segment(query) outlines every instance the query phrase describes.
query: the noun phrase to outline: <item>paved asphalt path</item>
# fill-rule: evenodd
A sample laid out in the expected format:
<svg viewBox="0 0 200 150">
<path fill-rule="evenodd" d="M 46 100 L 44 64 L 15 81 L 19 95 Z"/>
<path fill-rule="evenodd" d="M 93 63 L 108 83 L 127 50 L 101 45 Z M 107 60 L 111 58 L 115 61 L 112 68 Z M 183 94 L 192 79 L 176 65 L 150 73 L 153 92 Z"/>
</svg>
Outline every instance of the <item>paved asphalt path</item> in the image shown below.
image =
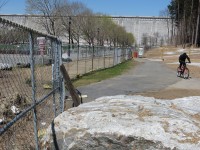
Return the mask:
<svg viewBox="0 0 200 150">
<path fill-rule="evenodd" d="M 176 77 L 176 72 L 171 70 L 165 66 L 163 62 L 160 62 L 150 61 L 146 59 L 136 59 L 141 63 L 135 67 L 124 74 L 111 79 L 106 80 L 96 83 L 78 88 L 78 89 L 83 95 L 87 95 L 87 98 L 83 98 L 83 102 L 89 102 L 94 100 L 97 98 L 104 96 L 122 95 L 135 94 L 139 92 L 155 91 L 161 89 L 165 88 L 181 80 L 180 79 Z"/>
</svg>

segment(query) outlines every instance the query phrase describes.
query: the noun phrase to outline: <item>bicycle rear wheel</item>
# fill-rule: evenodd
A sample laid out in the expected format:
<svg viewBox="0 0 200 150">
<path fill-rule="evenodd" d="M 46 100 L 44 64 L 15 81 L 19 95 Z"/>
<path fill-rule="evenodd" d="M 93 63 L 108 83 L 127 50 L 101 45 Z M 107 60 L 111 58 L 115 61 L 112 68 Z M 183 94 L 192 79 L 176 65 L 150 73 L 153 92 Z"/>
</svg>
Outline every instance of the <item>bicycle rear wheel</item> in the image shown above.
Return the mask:
<svg viewBox="0 0 200 150">
<path fill-rule="evenodd" d="M 179 66 L 177 69 L 177 77 L 180 77 L 181 75 L 181 70 Z"/>
<path fill-rule="evenodd" d="M 189 69 L 187 68 L 185 68 L 183 75 L 184 80 L 185 79 L 188 79 L 189 77 Z"/>
</svg>

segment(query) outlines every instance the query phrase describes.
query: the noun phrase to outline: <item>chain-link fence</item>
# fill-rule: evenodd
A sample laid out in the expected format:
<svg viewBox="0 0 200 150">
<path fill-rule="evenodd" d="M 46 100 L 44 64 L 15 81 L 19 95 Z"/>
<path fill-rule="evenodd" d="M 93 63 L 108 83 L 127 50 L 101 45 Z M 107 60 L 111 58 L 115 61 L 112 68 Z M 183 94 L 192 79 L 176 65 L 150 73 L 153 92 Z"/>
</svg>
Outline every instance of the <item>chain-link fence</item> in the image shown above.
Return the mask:
<svg viewBox="0 0 200 150">
<path fill-rule="evenodd" d="M 15 150 L 40 149 L 40 139 L 43 137 L 45 129 L 49 126 L 53 119 L 59 114 L 64 111 L 65 101 L 65 91 L 63 79 L 60 70 L 60 65 L 64 64 L 71 78 L 99 69 L 111 67 L 124 61 L 125 60 L 132 58 L 131 49 L 127 48 L 102 47 L 98 46 L 94 47 L 89 46 L 67 45 L 63 44 L 55 37 L 43 34 L 9 21 L 0 18 L 0 149 L 10 150 L 17 149 Z"/>
<path fill-rule="evenodd" d="M 0 149 L 5 149 L 9 150 L 16 149 L 38 149 L 40 139 L 43 129 L 47 128 L 51 122 L 63 109 L 63 88 L 62 76 L 60 75 L 61 53 L 62 44 L 56 37 L 45 35 L 24 27 L 0 18 L 0 128 Z"/>
<path fill-rule="evenodd" d="M 73 45 L 69 48 L 69 46 L 64 44 L 62 45 L 63 49 L 62 56 L 63 62 L 67 69 L 71 78 L 76 78 L 76 76 L 79 76 L 92 71 L 112 67 L 126 60 L 128 60 L 132 58 L 132 52 L 131 48 L 127 47 L 111 47 L 99 46 Z"/>
</svg>

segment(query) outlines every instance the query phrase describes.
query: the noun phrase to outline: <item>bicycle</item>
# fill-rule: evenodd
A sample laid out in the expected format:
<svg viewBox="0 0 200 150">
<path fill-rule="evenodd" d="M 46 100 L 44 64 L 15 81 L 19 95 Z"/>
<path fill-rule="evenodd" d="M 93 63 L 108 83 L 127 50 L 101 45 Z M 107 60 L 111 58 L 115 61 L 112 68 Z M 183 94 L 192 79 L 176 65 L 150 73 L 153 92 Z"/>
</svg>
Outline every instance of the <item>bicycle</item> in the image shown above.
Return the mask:
<svg viewBox="0 0 200 150">
<path fill-rule="evenodd" d="M 184 79 L 188 79 L 189 77 L 189 68 L 188 70 L 187 66 L 182 65 L 180 69 L 180 67 L 177 68 L 177 77 L 183 77 Z M 188 63 L 190 62 L 185 62 Z"/>
</svg>

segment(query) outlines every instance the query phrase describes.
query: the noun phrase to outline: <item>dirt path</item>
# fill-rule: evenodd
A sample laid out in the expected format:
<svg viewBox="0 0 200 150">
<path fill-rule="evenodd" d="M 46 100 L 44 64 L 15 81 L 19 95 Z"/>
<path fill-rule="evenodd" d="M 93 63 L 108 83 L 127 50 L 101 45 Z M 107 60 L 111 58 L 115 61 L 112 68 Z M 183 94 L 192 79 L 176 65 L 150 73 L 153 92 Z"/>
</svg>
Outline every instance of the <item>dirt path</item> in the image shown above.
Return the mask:
<svg viewBox="0 0 200 150">
<path fill-rule="evenodd" d="M 199 60 L 200 54 L 196 52 L 198 50 L 194 49 L 189 49 L 173 48 L 169 47 L 164 49 L 163 53 L 162 54 L 160 49 L 151 50 L 146 53 L 146 57 L 152 61 L 157 61 L 161 62 L 161 59 L 163 59 L 162 63 L 164 63 L 166 67 L 167 67 L 175 71 L 177 67 L 178 63 L 176 64 L 178 56 L 183 52 L 189 53 L 192 63 L 188 66 L 190 70 L 190 78 L 186 80 L 184 79 L 180 79 L 180 81 L 176 82 L 171 85 L 170 85 L 163 89 L 157 91 L 153 91 L 138 93 L 139 94 L 144 96 L 148 96 L 157 98 L 162 99 L 170 99 L 186 97 L 191 96 L 200 96 L 200 68 L 197 64 L 199 63 Z M 173 55 L 168 55 L 171 54 Z"/>
<path fill-rule="evenodd" d="M 82 94 L 89 96 L 84 100 L 84 102 L 88 102 L 96 99 L 97 98 L 104 96 L 121 95 L 132 95 L 137 94 L 149 96 L 155 96 L 159 92 L 173 84 L 178 82 L 182 80 L 181 79 L 176 77 L 176 72 L 173 70 L 169 68 L 162 62 L 148 61 L 150 60 L 144 59 L 136 59 L 139 63 L 137 66 L 130 70 L 126 73 L 120 76 L 107 80 L 102 81 L 98 83 L 96 83 L 82 87 L 77 88 L 82 92 Z M 163 93 L 160 94 L 163 95 Z M 167 92 L 166 95 L 168 95 Z"/>
<path fill-rule="evenodd" d="M 198 78 L 192 78 L 188 79 L 182 79 L 179 81 L 173 84 L 168 86 L 165 88 L 158 91 L 151 92 L 137 93 L 144 96 L 155 97 L 153 98 L 164 99 L 170 99 L 181 98 L 191 96 L 200 96 L 200 79 Z"/>
<path fill-rule="evenodd" d="M 88 98 L 84 99 L 84 102 L 88 102 L 93 100 L 99 97 L 105 96 L 118 95 L 140 95 L 162 99 L 169 99 L 180 98 L 190 96 L 200 96 L 200 80 L 198 72 L 200 69 L 193 66 L 189 66 L 191 71 L 189 79 L 184 79 L 176 77 L 176 69 L 177 65 L 170 62 L 177 62 L 177 57 L 180 55 L 166 56 L 169 49 L 164 50 L 168 50 L 166 54 L 159 55 L 158 50 L 155 51 L 153 50 L 149 52 L 151 54 L 144 58 L 139 58 L 134 60 L 139 62 L 139 65 L 125 74 L 114 78 L 97 83 L 82 87 L 77 88 L 84 94 L 88 96 Z M 175 51 L 175 49 L 171 49 L 170 50 Z M 191 54 L 192 57 L 192 53 Z"/>
</svg>

